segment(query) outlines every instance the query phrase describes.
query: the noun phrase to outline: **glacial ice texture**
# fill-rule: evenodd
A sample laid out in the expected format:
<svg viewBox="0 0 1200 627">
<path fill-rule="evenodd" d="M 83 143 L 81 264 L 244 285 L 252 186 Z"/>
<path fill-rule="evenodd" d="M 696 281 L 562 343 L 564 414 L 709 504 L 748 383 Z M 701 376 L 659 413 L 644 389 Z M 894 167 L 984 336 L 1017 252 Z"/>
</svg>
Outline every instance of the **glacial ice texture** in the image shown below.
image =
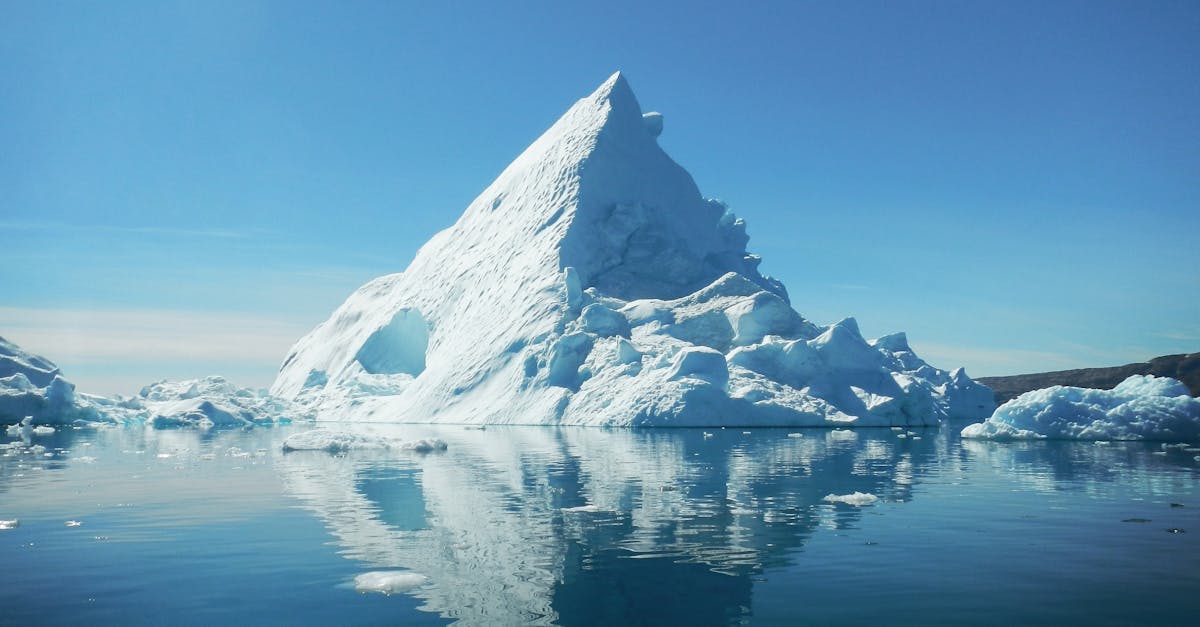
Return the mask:
<svg viewBox="0 0 1200 627">
<path fill-rule="evenodd" d="M 290 350 L 271 393 L 313 411 L 319 420 L 344 421 L 555 424 L 637 426 L 766 425 L 928 425 L 947 419 L 982 419 L 994 409 L 991 392 L 959 371 L 947 372 L 928 365 L 914 354 L 902 333 L 868 342 L 850 317 L 831 326 L 816 326 L 792 308 L 784 285 L 758 272 L 759 258 L 747 251 L 746 224 L 721 202 L 702 197 L 692 177 L 658 146 L 664 116 L 643 112 L 624 78 L 616 74 L 571 109 L 509 165 L 468 207 L 455 224 L 426 242 L 404 272 L 380 277 L 363 286 Z"/>
<path fill-rule="evenodd" d="M 1132 375 L 1112 390 L 1057 386 L 1028 392 L 1000 406 L 991 417 L 983 422 L 969 425 L 962 430 L 962 437 L 1004 440 L 1032 439 L 1200 441 L 1200 399 L 1193 398 L 1182 383 L 1172 378 L 1147 375 Z"/>
</svg>

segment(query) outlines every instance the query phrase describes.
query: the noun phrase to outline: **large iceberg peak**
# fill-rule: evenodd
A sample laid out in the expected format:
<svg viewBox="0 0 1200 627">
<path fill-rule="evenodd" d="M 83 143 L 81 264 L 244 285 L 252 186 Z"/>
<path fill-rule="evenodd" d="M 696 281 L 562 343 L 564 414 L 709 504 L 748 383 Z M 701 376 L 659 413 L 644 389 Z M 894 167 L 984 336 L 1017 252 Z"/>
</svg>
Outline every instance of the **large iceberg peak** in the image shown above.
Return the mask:
<svg viewBox="0 0 1200 627">
<path fill-rule="evenodd" d="M 691 176 L 658 146 L 662 115 L 644 112 L 624 76 L 618 72 L 573 106 L 523 152 L 469 206 L 457 222 L 424 245 L 405 271 L 370 281 L 296 345 L 286 359 L 271 392 L 314 408 L 322 419 L 429 422 L 690 425 L 735 422 L 745 424 L 920 424 L 975 411 L 955 411 L 949 390 L 972 386 L 918 360 L 901 340 L 868 345 L 852 319 L 820 329 L 791 308 L 784 286 L 758 272 L 759 257 L 747 252 L 746 224 L 721 202 L 703 197 Z"/>
</svg>

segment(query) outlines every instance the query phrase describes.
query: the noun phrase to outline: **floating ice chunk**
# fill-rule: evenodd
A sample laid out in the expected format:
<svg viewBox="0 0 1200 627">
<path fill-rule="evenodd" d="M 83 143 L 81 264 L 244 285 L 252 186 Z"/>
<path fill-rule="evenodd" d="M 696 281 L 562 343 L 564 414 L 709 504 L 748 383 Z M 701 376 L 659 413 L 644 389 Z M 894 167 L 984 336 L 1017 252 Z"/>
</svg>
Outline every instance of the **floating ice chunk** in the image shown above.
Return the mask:
<svg viewBox="0 0 1200 627">
<path fill-rule="evenodd" d="M 70 520 L 66 521 L 65 526 L 70 527 L 77 527 L 82 525 L 82 521 L 74 520 Z"/>
<path fill-rule="evenodd" d="M 805 436 L 801 433 L 797 432 L 792 432 L 794 433 L 789 433 L 788 432 L 787 437 L 792 438 L 802 438 Z"/>
<path fill-rule="evenodd" d="M 0 520 L 0 530 L 10 530 L 19 527 L 20 523 L 19 519 L 8 519 L 6 520 Z"/>
<path fill-rule="evenodd" d="M 390 439 L 381 436 L 321 429 L 317 429 L 290 435 L 284 441 L 282 447 L 284 451 L 303 450 L 322 450 L 333 453 L 349 450 L 387 449 L 390 444 Z"/>
<path fill-rule="evenodd" d="M 1192 398 L 1183 383 L 1168 377 L 1133 375 L 1111 390 L 1058 386 L 1028 392 L 1002 405 L 988 420 L 968 426 L 961 431 L 964 438 L 1013 439 L 1149 440 L 1194 441 L 1200 438 L 1200 399 Z"/>
<path fill-rule="evenodd" d="M 51 435 L 55 433 L 56 429 L 52 427 L 44 426 L 37 426 L 32 429 L 33 435 L 45 436 L 46 435 Z"/>
<path fill-rule="evenodd" d="M 871 505 L 875 503 L 879 500 L 877 496 L 869 493 L 856 492 L 850 494 L 842 495 L 829 494 L 822 499 L 824 502 L 833 503 L 842 503 L 857 507 L 862 507 Z"/>
<path fill-rule="evenodd" d="M 601 508 L 593 504 L 588 504 L 574 507 L 562 508 L 561 511 L 565 513 L 574 512 L 578 512 L 593 513 L 603 511 Z"/>
<path fill-rule="evenodd" d="M 423 585 L 428 580 L 424 575 L 409 571 L 371 571 L 355 576 L 355 589 L 360 592 L 374 592 L 386 594 L 402 593 Z"/>
<path fill-rule="evenodd" d="M 404 450 L 423 453 L 447 450 L 447 444 L 443 441 L 435 438 L 406 441 L 377 435 L 320 429 L 292 434 L 284 440 L 282 447 L 284 451 L 319 450 L 336 453 L 352 450 Z"/>
<path fill-rule="evenodd" d="M 427 438 L 417 440 L 400 442 L 392 447 L 402 450 L 407 450 L 422 453 L 441 451 L 445 451 L 448 447 L 447 443 L 442 440 L 435 438 Z"/>
</svg>

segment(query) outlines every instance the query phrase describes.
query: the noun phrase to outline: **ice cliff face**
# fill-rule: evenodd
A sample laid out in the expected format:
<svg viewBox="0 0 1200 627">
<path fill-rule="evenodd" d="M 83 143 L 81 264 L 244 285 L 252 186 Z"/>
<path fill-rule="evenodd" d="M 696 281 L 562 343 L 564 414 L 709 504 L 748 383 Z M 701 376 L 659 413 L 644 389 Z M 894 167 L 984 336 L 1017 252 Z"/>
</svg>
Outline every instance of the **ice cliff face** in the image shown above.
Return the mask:
<svg viewBox="0 0 1200 627">
<path fill-rule="evenodd" d="M 624 78 L 618 73 L 577 104 L 518 157 L 468 208 L 455 225 L 431 238 L 403 273 L 381 277 L 360 288 L 332 316 L 292 347 L 271 393 L 306 405 L 324 420 L 607 425 L 847 425 L 931 424 L 948 417 L 983 418 L 994 408 L 990 392 L 959 371 L 948 373 L 928 366 L 914 355 L 901 334 L 866 342 L 851 318 L 822 329 L 791 309 L 784 286 L 756 271 L 759 259 L 746 251 L 746 225 L 718 201 L 704 199 L 689 174 L 667 156 L 656 143 L 664 121 L 659 113 L 644 114 Z"/>
</svg>

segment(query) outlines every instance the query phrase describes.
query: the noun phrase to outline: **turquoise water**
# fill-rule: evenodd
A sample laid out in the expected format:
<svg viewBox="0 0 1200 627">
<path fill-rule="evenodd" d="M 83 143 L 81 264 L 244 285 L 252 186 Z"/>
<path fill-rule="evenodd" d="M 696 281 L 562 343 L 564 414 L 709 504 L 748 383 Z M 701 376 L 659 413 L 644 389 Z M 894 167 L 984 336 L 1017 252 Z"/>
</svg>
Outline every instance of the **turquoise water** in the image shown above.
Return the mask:
<svg viewBox="0 0 1200 627">
<path fill-rule="evenodd" d="M 923 429 L 904 439 L 895 431 L 763 430 L 633 430 L 392 426 L 363 429 L 400 438 L 440 437 L 450 445 L 442 454 L 281 452 L 281 439 L 307 425 L 212 433 L 134 429 L 70 430 L 32 440 L 45 452 L 10 451 L 0 459 L 0 519 L 20 519 L 19 527 L 0 531 L 0 561 L 6 569 L 0 596 L 0 625 L 404 625 L 461 624 L 662 625 L 966 625 L 1193 625 L 1200 618 L 1200 453 L 1153 444 L 961 442 L 954 429 Z M 428 578 L 419 588 L 389 595 L 356 591 L 354 577 L 373 570 L 412 570 Z M 822 499 L 859 492 L 879 500 L 859 507 Z"/>
</svg>

